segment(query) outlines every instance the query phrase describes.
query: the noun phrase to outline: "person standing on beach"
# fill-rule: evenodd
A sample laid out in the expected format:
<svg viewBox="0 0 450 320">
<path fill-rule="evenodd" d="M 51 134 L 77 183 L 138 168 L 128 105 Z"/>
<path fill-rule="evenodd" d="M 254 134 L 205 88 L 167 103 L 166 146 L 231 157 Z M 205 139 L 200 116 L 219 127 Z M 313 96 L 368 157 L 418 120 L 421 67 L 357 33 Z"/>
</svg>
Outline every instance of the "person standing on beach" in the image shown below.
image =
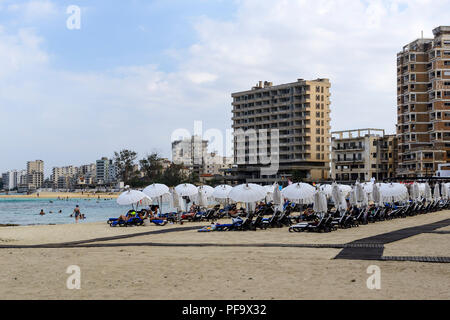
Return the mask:
<svg viewBox="0 0 450 320">
<path fill-rule="evenodd" d="M 78 205 L 76 205 L 76 206 L 73 213 L 75 216 L 75 222 L 78 223 L 79 218 L 81 214 L 80 209 Z"/>
</svg>

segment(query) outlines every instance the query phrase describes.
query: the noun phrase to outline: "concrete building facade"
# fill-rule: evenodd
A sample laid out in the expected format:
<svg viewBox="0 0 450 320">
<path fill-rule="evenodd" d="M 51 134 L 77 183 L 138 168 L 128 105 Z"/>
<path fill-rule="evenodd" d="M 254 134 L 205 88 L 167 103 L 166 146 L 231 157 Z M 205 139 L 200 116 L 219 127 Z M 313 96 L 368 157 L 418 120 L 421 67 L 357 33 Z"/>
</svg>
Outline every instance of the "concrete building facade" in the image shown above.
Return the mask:
<svg viewBox="0 0 450 320">
<path fill-rule="evenodd" d="M 397 132 L 399 147 L 398 159 L 399 165 L 397 173 L 398 177 L 432 176 L 438 169 L 439 165 L 447 163 L 450 158 L 450 27 L 442 26 L 433 30 L 434 38 L 416 40 L 403 47 L 402 51 L 397 54 Z"/>
<path fill-rule="evenodd" d="M 44 161 L 40 160 L 35 160 L 37 161 L 31 161 L 27 162 L 27 185 L 28 191 L 36 190 L 40 188 L 43 184 L 44 180 Z"/>
<path fill-rule="evenodd" d="M 192 137 L 174 141 L 172 143 L 172 159 L 173 163 L 178 164 L 182 164 L 189 170 L 199 175 L 202 174 L 203 167 L 207 156 L 208 148 L 208 140 L 203 140 L 201 136 L 194 135 Z"/>
<path fill-rule="evenodd" d="M 395 177 L 395 172 L 397 165 L 397 140 L 395 135 L 385 135 L 385 131 L 381 129 L 358 129 L 344 131 L 332 132 L 332 141 L 331 176 L 333 180 L 344 182 L 354 182 L 358 180 L 362 182 L 369 181 L 373 178 L 379 181 Z"/>
<path fill-rule="evenodd" d="M 329 179 L 330 139 L 330 83 L 328 79 L 322 79 L 310 80 L 299 79 L 295 82 L 283 84 L 274 86 L 271 82 L 260 82 L 249 91 L 236 92 L 232 94 L 234 142 L 234 157 L 235 167 L 231 176 L 235 182 L 271 183 L 284 180 L 294 175 L 301 176 L 304 181 L 316 181 Z M 275 174 L 264 174 L 261 168 L 267 167 L 267 161 L 263 160 L 266 156 L 278 162 L 278 169 Z"/>
</svg>

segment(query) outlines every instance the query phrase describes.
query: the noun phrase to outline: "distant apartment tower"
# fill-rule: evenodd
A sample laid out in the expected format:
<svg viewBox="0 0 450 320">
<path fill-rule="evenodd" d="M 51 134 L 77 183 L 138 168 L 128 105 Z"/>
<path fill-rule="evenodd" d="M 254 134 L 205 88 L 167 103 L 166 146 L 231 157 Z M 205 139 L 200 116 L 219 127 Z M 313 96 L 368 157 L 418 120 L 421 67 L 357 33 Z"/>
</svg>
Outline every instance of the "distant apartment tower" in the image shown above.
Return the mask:
<svg viewBox="0 0 450 320">
<path fill-rule="evenodd" d="M 223 173 L 222 171 L 227 169 L 231 169 L 233 164 L 234 164 L 234 159 L 230 157 L 225 157 L 220 155 L 216 152 L 210 152 L 212 153 L 207 153 L 205 158 L 203 167 L 202 174 L 211 175 L 222 175 Z"/>
<path fill-rule="evenodd" d="M 44 180 L 44 162 L 41 160 L 37 160 L 35 161 L 31 161 L 27 162 L 27 185 L 28 191 L 40 189 L 43 184 Z"/>
<path fill-rule="evenodd" d="M 360 182 L 369 181 L 373 178 L 379 181 L 386 179 L 395 177 L 395 172 L 397 164 L 397 140 L 395 135 L 385 135 L 385 131 L 381 129 L 358 129 L 344 131 L 332 132 L 332 151 L 331 176 L 333 180 L 345 182 L 354 182 L 358 179 Z"/>
<path fill-rule="evenodd" d="M 12 190 L 17 189 L 18 185 L 18 172 L 14 170 L 13 171 L 9 171 L 5 173 L 2 174 L 2 177 L 3 189 L 8 191 Z"/>
<path fill-rule="evenodd" d="M 249 91 L 236 92 L 232 94 L 234 142 L 234 161 L 237 167 L 233 168 L 232 179 L 236 182 L 268 183 L 285 181 L 294 174 L 306 181 L 315 181 L 329 179 L 330 139 L 330 83 L 328 79 L 309 80 L 299 79 L 295 82 L 273 86 L 272 82 L 260 82 Z M 261 172 L 261 168 L 267 166 L 259 155 L 255 162 L 254 153 L 276 159 L 279 163 L 278 173 L 267 175 Z M 271 141 L 276 134 L 274 130 L 279 130 L 278 151 Z M 257 146 L 251 144 L 254 139 L 258 140 Z"/>
<path fill-rule="evenodd" d="M 112 160 L 105 157 L 101 159 L 96 161 L 96 180 L 97 184 L 108 184 L 115 183 L 117 180 L 117 170 L 116 166 Z"/>
<path fill-rule="evenodd" d="M 397 56 L 397 95 L 398 113 L 397 132 L 399 147 L 399 167 L 397 173 L 399 177 L 417 176 L 432 176 L 438 169 L 439 165 L 447 163 L 450 158 L 450 27 L 442 26 L 433 30 L 434 39 L 419 39 L 403 47 L 402 51 Z"/>
<path fill-rule="evenodd" d="M 53 188 L 60 189 L 67 189 L 72 187 L 75 183 L 76 178 L 78 174 L 78 168 L 73 166 L 67 166 L 63 167 L 54 167 L 52 170 L 51 180 L 52 182 Z"/>
<path fill-rule="evenodd" d="M 197 174 L 201 174 L 207 154 L 208 148 L 208 141 L 204 140 L 199 136 L 195 135 L 191 137 L 178 140 L 172 142 L 172 159 L 173 163 L 178 164 L 182 164 L 189 169 Z"/>
</svg>

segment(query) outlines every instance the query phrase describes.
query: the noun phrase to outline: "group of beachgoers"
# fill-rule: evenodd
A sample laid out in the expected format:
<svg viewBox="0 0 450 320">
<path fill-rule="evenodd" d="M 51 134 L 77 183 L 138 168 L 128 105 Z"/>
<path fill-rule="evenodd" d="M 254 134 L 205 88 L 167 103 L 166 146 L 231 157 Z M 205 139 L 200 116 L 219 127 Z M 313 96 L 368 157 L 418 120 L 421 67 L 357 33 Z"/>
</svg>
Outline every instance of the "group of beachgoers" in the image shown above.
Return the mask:
<svg viewBox="0 0 450 320">
<path fill-rule="evenodd" d="M 79 220 L 85 220 L 86 218 L 85 214 L 81 213 L 79 205 L 76 205 L 73 212 L 70 216 L 71 218 L 74 217 L 75 219 L 75 223 L 78 223 Z M 41 211 L 39 213 L 40 216 L 42 216 L 46 215 L 45 211 L 42 208 Z M 56 213 L 61 214 L 62 214 L 62 210 L 60 210 Z M 53 214 L 53 211 L 49 211 L 49 214 Z"/>
<path fill-rule="evenodd" d="M 134 209 L 129 210 L 126 215 L 122 215 L 117 218 L 111 218 L 107 221 L 111 226 L 138 225 L 142 225 L 146 221 L 152 222 L 158 225 L 164 225 L 168 223 L 167 219 L 159 217 L 159 205 L 152 205 L 147 209 L 142 209 L 138 211 Z"/>
</svg>

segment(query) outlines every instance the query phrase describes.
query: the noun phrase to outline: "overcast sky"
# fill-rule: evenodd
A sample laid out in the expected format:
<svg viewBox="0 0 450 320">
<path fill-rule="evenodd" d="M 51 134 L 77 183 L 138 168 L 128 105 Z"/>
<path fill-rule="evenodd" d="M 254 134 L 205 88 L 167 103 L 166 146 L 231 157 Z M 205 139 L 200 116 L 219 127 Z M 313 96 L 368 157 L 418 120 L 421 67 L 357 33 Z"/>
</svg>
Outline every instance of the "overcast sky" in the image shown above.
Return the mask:
<svg viewBox="0 0 450 320">
<path fill-rule="evenodd" d="M 432 29 L 440 25 L 449 25 L 450 0 L 444 0 L 328 0 L 239 0 L 164 0 L 158 1 L 80 0 L 60 1 L 42 0 L 20 1 L 0 0 L 0 135 L 1 146 L 0 171 L 25 168 L 27 160 L 43 159 L 48 173 L 52 166 L 85 164 L 124 148 L 136 150 L 141 158 L 154 150 L 169 158 L 171 133 L 181 127 L 193 132 L 194 120 L 203 120 L 203 130 L 214 128 L 224 131 L 231 128 L 231 93 L 249 89 L 261 79 L 277 84 L 303 79 L 329 78 L 332 84 L 332 131 L 370 127 L 386 129 L 389 134 L 395 132 L 396 110 L 396 55 L 404 45 L 420 37 L 422 29 L 425 37 L 432 37 Z M 81 30 L 69 30 L 65 24 L 69 16 L 65 11 L 70 4 L 81 7 Z"/>
</svg>

